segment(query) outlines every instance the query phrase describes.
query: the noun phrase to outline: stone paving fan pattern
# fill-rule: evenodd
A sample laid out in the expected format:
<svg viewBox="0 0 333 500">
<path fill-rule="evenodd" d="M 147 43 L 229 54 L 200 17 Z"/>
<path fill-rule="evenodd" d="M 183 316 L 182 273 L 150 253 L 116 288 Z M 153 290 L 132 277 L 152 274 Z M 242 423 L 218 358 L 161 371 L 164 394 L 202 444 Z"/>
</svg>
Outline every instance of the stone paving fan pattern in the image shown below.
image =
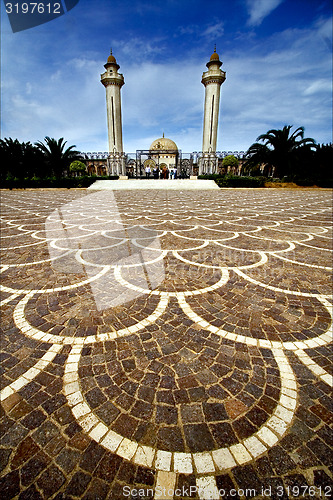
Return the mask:
<svg viewBox="0 0 333 500">
<path fill-rule="evenodd" d="M 324 498 L 331 484 L 331 404 L 332 368 L 330 347 L 332 314 L 331 281 L 332 242 L 331 195 L 330 191 L 228 190 L 192 192 L 166 191 L 121 191 L 114 193 L 116 206 L 101 207 L 96 200 L 99 194 L 81 190 L 34 191 L 2 193 L 2 332 L 1 343 L 2 397 L 1 490 L 6 498 L 124 498 L 123 486 L 140 488 L 198 486 L 202 489 L 192 497 L 219 498 L 218 490 L 255 488 L 259 499 L 262 487 L 284 492 L 282 498 L 288 498 L 288 486 L 315 486 L 317 498 Z M 146 260 L 118 261 L 126 249 L 128 255 L 144 255 Z"/>
</svg>

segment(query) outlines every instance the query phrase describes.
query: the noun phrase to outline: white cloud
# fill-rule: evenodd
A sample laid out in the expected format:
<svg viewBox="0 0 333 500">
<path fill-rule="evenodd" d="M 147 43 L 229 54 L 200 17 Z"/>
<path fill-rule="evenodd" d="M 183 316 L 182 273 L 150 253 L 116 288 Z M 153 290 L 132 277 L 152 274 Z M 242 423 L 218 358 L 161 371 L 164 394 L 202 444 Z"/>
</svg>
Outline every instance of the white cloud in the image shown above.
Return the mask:
<svg viewBox="0 0 333 500">
<path fill-rule="evenodd" d="M 247 9 L 250 16 L 248 23 L 251 26 L 256 26 L 260 25 L 264 18 L 266 17 L 285 0 L 246 0 Z"/>
<path fill-rule="evenodd" d="M 187 133 L 189 127 L 191 131 L 192 141 L 190 150 L 192 151 L 194 140 L 196 144 L 200 133 L 203 109 L 203 102 L 204 90 L 200 82 L 201 80 L 202 68 L 194 62 L 183 62 L 154 64 L 149 62 L 128 66 L 124 74 L 126 83 L 122 90 L 123 125 L 127 132 L 124 136 L 124 146 L 127 151 L 133 151 L 148 148 L 151 142 L 163 133 L 174 140 L 180 148 L 188 150 L 190 143 Z"/>
<path fill-rule="evenodd" d="M 306 87 L 303 93 L 305 95 L 313 95 L 324 92 L 330 92 L 332 88 L 331 82 L 327 79 L 320 79 L 313 81 L 310 85 Z"/>
<path fill-rule="evenodd" d="M 209 38 L 213 38 L 215 39 L 221 37 L 224 33 L 224 23 L 220 21 L 206 27 L 202 32 L 202 36 Z"/>
<path fill-rule="evenodd" d="M 183 25 L 179 26 L 177 33 L 176 32 L 175 37 L 186 35 L 194 35 L 199 38 L 205 38 L 213 42 L 224 35 L 224 23 L 219 19 L 215 18 L 209 23 L 204 25 L 202 24 L 194 24 L 182 26 Z"/>
<path fill-rule="evenodd" d="M 331 55 L 324 40 L 329 34 L 327 20 L 323 19 L 310 29 L 290 29 L 266 39 L 264 46 L 252 40 L 250 46 L 242 45 L 242 51 L 233 49 L 223 51 L 224 69 L 227 73 L 227 80 L 222 86 L 218 150 L 245 150 L 262 133 L 271 128 L 279 128 L 286 124 L 306 127 L 305 133 L 320 142 L 331 142 Z M 18 44 L 7 45 L 3 62 L 2 135 L 32 142 L 43 139 L 47 135 L 57 138 L 63 137 L 83 151 L 106 151 L 107 145 L 105 90 L 99 81 L 105 62 L 93 53 L 80 51 L 80 57 L 61 53 L 46 62 L 41 49 L 34 49 L 34 40 L 30 37 L 30 41 L 20 42 L 20 72 L 17 71 Z M 122 90 L 123 128 L 124 146 L 126 153 L 148 148 L 151 142 L 163 133 L 175 141 L 184 153 L 201 149 L 204 93 L 201 77 L 210 54 L 204 59 L 193 51 L 190 58 L 175 60 L 161 58 L 156 62 L 149 56 L 150 44 L 136 39 L 118 44 L 116 56 L 125 78 L 125 85 Z M 146 55 L 139 58 L 126 56 L 131 53 L 135 56 L 140 45 Z"/>
<path fill-rule="evenodd" d="M 318 29 L 318 33 L 324 38 L 326 38 L 332 40 L 332 18 L 326 19 L 320 18 L 316 23 L 316 28 Z M 330 48 L 331 50 L 331 45 Z"/>
<path fill-rule="evenodd" d="M 7 63 L 4 70 L 3 79 L 5 83 L 2 98 L 2 136 L 17 138 L 22 141 L 34 141 L 41 140 L 47 135 L 56 138 L 65 137 L 69 144 L 76 144 L 81 150 L 92 148 L 102 150 L 107 148 L 106 118 L 105 105 L 105 90 L 99 82 L 99 76 L 103 69 L 103 61 L 88 60 L 84 56 L 80 59 L 61 59 L 60 68 L 56 63 L 54 69 L 45 70 L 45 66 L 38 63 L 39 53 L 29 52 L 30 47 L 25 47 L 22 51 L 20 70 L 20 78 L 16 78 L 16 59 L 7 54 Z M 29 57 L 24 52 L 25 48 L 29 53 Z M 22 77 L 26 80 L 22 86 Z"/>
<path fill-rule="evenodd" d="M 138 37 L 131 37 L 130 39 L 122 41 L 117 41 L 117 49 L 123 53 L 126 57 L 135 60 L 144 60 L 152 55 L 160 54 L 165 51 L 164 41 L 166 40 L 163 38 L 153 38 L 148 41 L 142 39 Z"/>
</svg>

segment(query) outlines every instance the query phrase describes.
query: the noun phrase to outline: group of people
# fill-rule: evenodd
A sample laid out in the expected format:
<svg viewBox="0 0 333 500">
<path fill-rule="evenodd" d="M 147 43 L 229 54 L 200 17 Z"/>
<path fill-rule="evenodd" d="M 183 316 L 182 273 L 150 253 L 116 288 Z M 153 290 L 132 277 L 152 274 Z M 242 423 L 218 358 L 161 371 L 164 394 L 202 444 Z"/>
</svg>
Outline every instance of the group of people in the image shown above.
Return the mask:
<svg viewBox="0 0 333 500">
<path fill-rule="evenodd" d="M 154 167 L 152 172 L 154 180 L 155 179 L 175 179 L 177 176 L 177 170 L 173 168 L 169 170 L 165 165 L 161 170 L 157 167 L 158 166 Z M 147 180 L 148 179 L 150 178 L 151 170 L 150 166 L 146 166 L 145 171 Z"/>
</svg>

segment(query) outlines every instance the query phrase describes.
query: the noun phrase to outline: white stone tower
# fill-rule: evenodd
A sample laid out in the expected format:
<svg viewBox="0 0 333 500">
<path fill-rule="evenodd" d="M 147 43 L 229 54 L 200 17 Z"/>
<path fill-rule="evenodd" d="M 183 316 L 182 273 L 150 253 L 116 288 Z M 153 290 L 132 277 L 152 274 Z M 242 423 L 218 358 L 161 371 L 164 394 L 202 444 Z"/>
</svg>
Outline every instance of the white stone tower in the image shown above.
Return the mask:
<svg viewBox="0 0 333 500">
<path fill-rule="evenodd" d="M 124 84 L 124 78 L 122 74 L 118 73 L 120 67 L 117 63 L 115 58 L 112 54 L 112 49 L 109 58 L 108 56 L 107 62 L 104 66 L 106 70 L 101 76 L 101 83 L 105 86 L 106 90 L 107 117 L 108 131 L 109 156 L 108 161 L 108 170 L 109 175 L 125 175 L 125 156 L 123 151 L 122 130 L 121 94 L 121 88 Z"/>
<path fill-rule="evenodd" d="M 204 72 L 202 78 L 202 83 L 205 87 L 204 121 L 203 126 L 203 139 L 202 150 L 203 154 L 199 162 L 199 174 L 206 173 L 217 173 L 217 158 L 215 152 L 216 152 L 217 136 L 219 112 L 220 94 L 220 89 L 222 84 L 226 78 L 225 72 L 220 69 L 222 63 L 220 60 L 215 48 L 209 62 L 206 64 L 208 71 Z"/>
</svg>

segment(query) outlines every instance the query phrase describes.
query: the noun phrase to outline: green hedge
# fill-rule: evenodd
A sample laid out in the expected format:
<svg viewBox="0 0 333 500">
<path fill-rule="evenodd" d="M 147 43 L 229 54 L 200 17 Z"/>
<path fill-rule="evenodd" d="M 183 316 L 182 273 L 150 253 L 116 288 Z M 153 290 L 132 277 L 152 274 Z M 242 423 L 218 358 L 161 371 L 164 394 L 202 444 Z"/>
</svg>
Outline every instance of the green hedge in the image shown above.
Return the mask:
<svg viewBox="0 0 333 500">
<path fill-rule="evenodd" d="M 293 176 L 284 177 L 283 179 L 277 179 L 267 178 L 263 176 L 251 177 L 253 176 L 236 176 L 230 175 L 210 174 L 208 175 L 202 175 L 198 176 L 198 179 L 205 179 L 214 180 L 219 187 L 247 187 L 252 188 L 261 187 L 265 187 L 265 182 L 292 182 L 300 186 L 316 186 L 325 188 L 329 188 L 333 187 L 333 178 L 300 178 Z"/>
<path fill-rule="evenodd" d="M 227 175 L 223 176 L 218 174 L 211 174 L 207 175 L 201 175 L 197 177 L 200 179 L 209 179 L 215 181 L 219 187 L 252 187 L 250 188 L 259 187 L 264 187 L 266 179 L 265 177 L 236 176 L 231 175 Z"/>
<path fill-rule="evenodd" d="M 331 178 L 325 178 L 327 179 L 319 178 L 320 179 L 312 178 L 306 178 L 304 179 L 294 178 L 293 182 L 300 186 L 316 186 L 326 188 L 332 188 L 333 186 L 333 179 Z"/>
<path fill-rule="evenodd" d="M 1 188 L 10 189 L 43 188 L 86 188 L 88 187 L 97 180 L 114 180 L 120 178 L 117 176 L 106 176 L 102 177 L 92 176 L 83 176 L 81 177 L 71 177 L 57 178 L 53 177 L 45 178 L 39 178 L 35 177 L 30 179 L 26 178 L 25 179 L 11 178 L 1 181 L 0 186 Z"/>
<path fill-rule="evenodd" d="M 219 174 L 203 174 L 205 175 L 200 175 L 199 174 L 198 179 L 212 180 L 217 181 L 215 180 L 220 179 L 224 177 L 226 177 Z"/>
<path fill-rule="evenodd" d="M 236 176 L 226 176 L 215 181 L 219 187 L 242 187 L 255 188 L 264 187 L 266 179 L 264 177 Z"/>
<path fill-rule="evenodd" d="M 35 177 L 31 179 L 8 178 L 0 182 L 0 187 L 7 189 L 45 188 L 87 188 L 97 180 L 114 180 L 120 178 L 117 176 L 106 176 L 102 177 L 94 176 L 83 176 L 81 177 L 73 177 L 57 178 L 53 177 L 45 178 L 39 178 Z M 236 176 L 228 175 L 222 176 L 218 174 L 211 174 L 209 175 L 201 175 L 197 178 L 204 179 L 214 180 L 219 187 L 244 187 L 253 188 L 264 187 L 266 181 L 271 180 L 264 177 Z M 311 186 L 315 185 L 319 187 L 328 188 L 333 187 L 333 179 L 311 179 L 285 178 L 281 181 L 286 182 L 291 181 L 300 186 Z M 281 182 L 280 179 L 275 181 Z"/>
</svg>

